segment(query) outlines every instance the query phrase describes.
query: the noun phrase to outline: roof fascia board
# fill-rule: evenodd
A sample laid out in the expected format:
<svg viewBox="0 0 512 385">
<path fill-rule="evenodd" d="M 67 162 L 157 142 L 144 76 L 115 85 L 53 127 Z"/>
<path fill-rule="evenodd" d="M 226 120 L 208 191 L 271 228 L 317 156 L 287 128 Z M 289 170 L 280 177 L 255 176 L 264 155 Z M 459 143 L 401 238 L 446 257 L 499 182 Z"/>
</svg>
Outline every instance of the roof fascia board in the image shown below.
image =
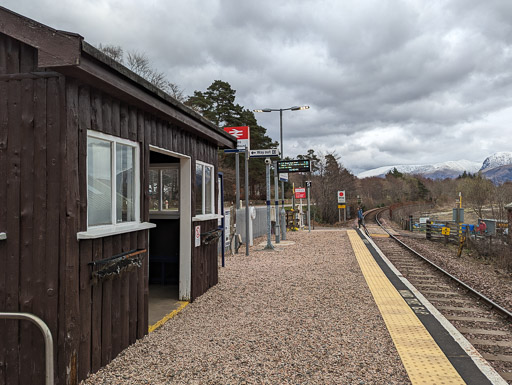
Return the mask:
<svg viewBox="0 0 512 385">
<path fill-rule="evenodd" d="M 215 124 L 191 108 L 185 105 L 152 84 L 123 65 L 107 56 L 96 48 L 85 41 L 82 42 L 82 50 L 93 58 L 113 69 L 114 71 L 136 83 L 143 88 L 156 95 L 183 112 L 184 113 L 201 122 L 215 130 L 219 129 Z M 220 131 L 222 132 L 224 135 L 224 131 Z M 229 134 L 225 134 L 229 137 Z"/>
<path fill-rule="evenodd" d="M 206 125 L 202 122 L 198 121 L 178 110 L 174 107 L 153 96 L 147 91 L 113 73 L 102 66 L 98 65 L 87 57 L 82 57 L 79 66 L 70 66 L 59 68 L 59 72 L 69 76 L 75 77 L 125 101 L 137 105 L 143 105 L 145 109 L 160 116 L 165 119 L 168 119 L 178 124 L 187 131 L 190 131 L 208 140 L 213 141 L 220 147 L 227 148 L 232 148 L 236 147 L 236 138 L 229 135 L 219 129 L 215 130 Z"/>
</svg>

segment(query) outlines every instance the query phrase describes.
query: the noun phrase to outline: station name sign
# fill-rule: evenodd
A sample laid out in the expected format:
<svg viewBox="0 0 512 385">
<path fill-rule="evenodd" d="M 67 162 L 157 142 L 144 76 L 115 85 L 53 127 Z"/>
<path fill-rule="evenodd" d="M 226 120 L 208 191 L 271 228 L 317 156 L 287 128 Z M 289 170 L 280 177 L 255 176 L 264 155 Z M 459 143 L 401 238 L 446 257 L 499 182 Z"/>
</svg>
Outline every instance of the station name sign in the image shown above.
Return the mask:
<svg viewBox="0 0 512 385">
<path fill-rule="evenodd" d="M 284 173 L 305 172 L 311 172 L 311 160 L 291 160 L 289 161 L 278 161 L 277 163 L 278 173 Z"/>
</svg>

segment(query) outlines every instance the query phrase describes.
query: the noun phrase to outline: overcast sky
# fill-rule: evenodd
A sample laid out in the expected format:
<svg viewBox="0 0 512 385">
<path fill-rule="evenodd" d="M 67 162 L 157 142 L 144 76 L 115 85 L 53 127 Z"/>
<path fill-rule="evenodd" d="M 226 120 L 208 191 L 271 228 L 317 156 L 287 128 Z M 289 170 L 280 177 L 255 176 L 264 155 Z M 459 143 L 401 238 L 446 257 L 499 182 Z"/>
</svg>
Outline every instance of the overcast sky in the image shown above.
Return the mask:
<svg viewBox="0 0 512 385">
<path fill-rule="evenodd" d="M 230 0 L 34 0 L 2 0 L 1 5 L 52 27 L 79 33 L 91 44 L 108 43 L 145 53 L 157 69 L 165 73 L 189 95 L 195 90 L 204 90 L 215 80 L 228 81 L 237 92 L 237 102 L 247 108 L 285 108 L 297 105 L 310 105 L 310 110 L 283 113 L 284 153 L 290 156 L 306 153 L 310 147 L 317 152 L 336 152 L 343 164 L 354 173 L 386 165 L 431 163 L 464 159 L 480 161 L 497 151 L 512 151 L 512 0 L 308 0 L 266 0 L 252 1 Z M 258 121 L 275 141 L 279 139 L 279 112 L 257 114 Z"/>
</svg>

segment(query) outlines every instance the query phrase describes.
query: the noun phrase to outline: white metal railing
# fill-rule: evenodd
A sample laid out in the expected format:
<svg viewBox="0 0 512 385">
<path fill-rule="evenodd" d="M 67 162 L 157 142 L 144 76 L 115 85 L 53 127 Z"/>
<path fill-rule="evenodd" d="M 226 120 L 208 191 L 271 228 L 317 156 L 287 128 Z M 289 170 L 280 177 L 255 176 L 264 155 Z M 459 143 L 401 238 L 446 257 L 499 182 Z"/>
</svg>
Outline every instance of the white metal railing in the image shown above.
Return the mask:
<svg viewBox="0 0 512 385">
<path fill-rule="evenodd" d="M 18 313 L 0 312 L 0 319 L 6 319 L 27 320 L 32 322 L 39 328 L 43 335 L 45 343 L 45 385 L 54 385 L 54 372 L 53 349 L 53 340 L 51 332 L 46 324 L 38 317 L 32 314 L 28 313 Z"/>
</svg>

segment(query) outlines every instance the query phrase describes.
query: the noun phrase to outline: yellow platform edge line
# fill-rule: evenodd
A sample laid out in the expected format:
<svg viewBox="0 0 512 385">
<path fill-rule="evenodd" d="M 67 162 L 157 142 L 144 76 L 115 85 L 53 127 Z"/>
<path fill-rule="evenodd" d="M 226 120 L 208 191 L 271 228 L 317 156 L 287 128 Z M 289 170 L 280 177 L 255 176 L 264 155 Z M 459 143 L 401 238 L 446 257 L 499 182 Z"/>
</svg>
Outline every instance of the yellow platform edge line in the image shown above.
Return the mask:
<svg viewBox="0 0 512 385">
<path fill-rule="evenodd" d="M 148 327 L 148 332 L 151 333 L 163 325 L 168 321 L 175 316 L 185 308 L 189 303 L 190 302 L 184 301 L 179 301 L 180 305 L 179 307 L 170 313 L 154 324 Z"/>
<path fill-rule="evenodd" d="M 402 297 L 383 272 L 358 234 L 353 230 L 348 230 L 347 234 L 351 243 L 353 250 L 362 272 L 382 316 L 401 359 L 413 385 L 420 384 L 436 385 L 443 384 L 449 385 L 456 384 L 460 385 L 465 384 L 463 380 L 416 315 Z"/>
</svg>

